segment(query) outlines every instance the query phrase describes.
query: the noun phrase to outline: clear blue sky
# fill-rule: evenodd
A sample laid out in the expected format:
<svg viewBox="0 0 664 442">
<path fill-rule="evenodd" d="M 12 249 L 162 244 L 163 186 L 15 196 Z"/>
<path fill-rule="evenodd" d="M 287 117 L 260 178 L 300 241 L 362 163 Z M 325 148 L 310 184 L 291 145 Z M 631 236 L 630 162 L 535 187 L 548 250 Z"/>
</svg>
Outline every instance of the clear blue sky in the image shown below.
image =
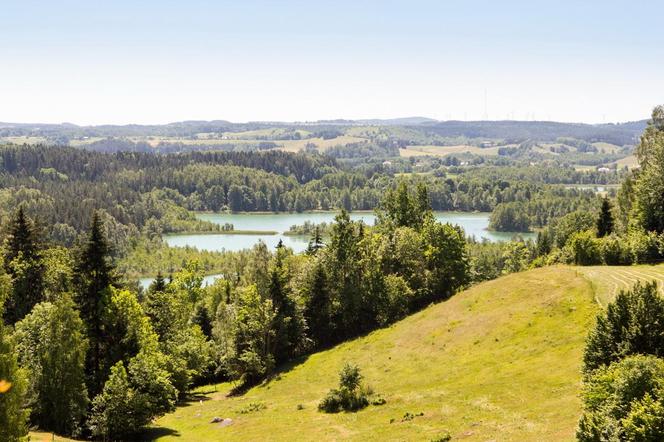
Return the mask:
<svg viewBox="0 0 664 442">
<path fill-rule="evenodd" d="M 664 2 L 655 1 L 308 1 L 58 1 L 0 0 L 0 121 L 98 123 L 162 123 L 187 119 L 270 120 L 309 120 L 333 118 L 383 118 L 420 115 L 441 119 L 544 119 L 587 122 L 622 121 L 646 118 L 654 105 L 664 102 Z"/>
</svg>

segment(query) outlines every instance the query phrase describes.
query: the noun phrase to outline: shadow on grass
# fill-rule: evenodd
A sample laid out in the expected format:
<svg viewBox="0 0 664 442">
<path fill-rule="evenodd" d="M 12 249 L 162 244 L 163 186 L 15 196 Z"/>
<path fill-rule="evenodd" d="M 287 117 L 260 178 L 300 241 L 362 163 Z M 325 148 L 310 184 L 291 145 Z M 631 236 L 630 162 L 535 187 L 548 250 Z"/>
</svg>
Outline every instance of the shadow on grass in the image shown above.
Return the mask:
<svg viewBox="0 0 664 442">
<path fill-rule="evenodd" d="M 161 437 L 169 436 L 176 437 L 180 437 L 181 435 L 178 431 L 170 428 L 164 427 L 149 427 L 142 432 L 138 440 L 145 441 L 151 441 Z"/>
<path fill-rule="evenodd" d="M 178 400 L 177 407 L 183 407 L 190 406 L 190 405 L 211 400 L 211 399 L 208 395 L 217 391 L 214 389 L 208 389 L 210 390 L 193 392 L 187 394 L 183 397 Z"/>
<path fill-rule="evenodd" d="M 273 382 L 281 380 L 281 375 L 288 372 L 307 361 L 307 360 L 310 355 L 303 355 L 281 365 L 266 379 L 255 382 L 246 382 L 238 384 L 231 389 L 227 395 L 227 397 L 236 397 L 244 395 L 247 391 L 256 386 L 266 386 Z"/>
</svg>

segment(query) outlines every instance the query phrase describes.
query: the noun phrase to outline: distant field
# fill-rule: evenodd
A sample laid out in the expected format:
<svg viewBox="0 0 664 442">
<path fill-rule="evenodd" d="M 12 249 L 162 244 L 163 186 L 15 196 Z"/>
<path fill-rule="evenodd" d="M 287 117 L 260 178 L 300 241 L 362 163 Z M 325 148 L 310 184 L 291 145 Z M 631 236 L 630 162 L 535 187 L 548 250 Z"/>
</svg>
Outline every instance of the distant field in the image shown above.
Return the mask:
<svg viewBox="0 0 664 442">
<path fill-rule="evenodd" d="M 596 143 L 591 143 L 600 150 L 604 150 L 605 153 L 609 153 L 613 154 L 618 152 L 621 148 L 621 147 L 616 145 L 604 142 L 594 142 Z"/>
<path fill-rule="evenodd" d="M 338 137 L 330 139 L 316 138 L 297 140 L 290 140 L 276 141 L 277 144 L 283 145 L 283 151 L 296 152 L 303 150 L 307 144 L 311 143 L 315 144 L 320 151 L 324 151 L 329 148 L 339 145 L 344 146 L 348 144 L 363 142 L 368 140 L 364 138 L 343 135 Z"/>
<path fill-rule="evenodd" d="M 619 160 L 614 163 L 617 164 L 619 168 L 622 168 L 626 166 L 630 169 L 634 169 L 634 168 L 638 167 L 638 161 L 635 155 L 630 155 L 626 157 Z"/>
<path fill-rule="evenodd" d="M 469 153 L 486 156 L 494 156 L 498 154 L 498 147 L 482 148 L 475 146 L 464 145 L 448 146 L 435 146 L 421 145 L 423 146 L 413 145 L 403 149 L 399 149 L 400 153 L 400 156 L 404 157 L 421 156 L 429 155 L 434 156 L 443 156 L 456 153 Z"/>
<path fill-rule="evenodd" d="M 20 144 L 41 144 L 46 143 L 46 137 L 23 136 L 16 136 L 14 137 L 4 137 L 0 139 L 5 143 Z"/>
</svg>

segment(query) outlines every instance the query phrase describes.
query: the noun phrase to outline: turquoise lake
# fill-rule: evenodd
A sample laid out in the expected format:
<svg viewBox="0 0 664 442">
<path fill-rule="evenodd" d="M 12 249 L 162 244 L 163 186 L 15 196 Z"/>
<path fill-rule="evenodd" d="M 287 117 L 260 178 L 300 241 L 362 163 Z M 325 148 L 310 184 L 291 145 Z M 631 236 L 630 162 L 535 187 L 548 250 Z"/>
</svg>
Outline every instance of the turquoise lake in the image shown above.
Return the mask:
<svg viewBox="0 0 664 442">
<path fill-rule="evenodd" d="M 263 234 L 252 234 L 248 235 L 215 233 L 211 234 L 181 234 L 165 235 L 164 239 L 169 246 L 176 247 L 191 246 L 202 250 L 221 251 L 219 250 L 235 251 L 253 247 L 260 239 L 270 248 L 274 248 L 280 240 L 287 246 L 298 252 L 304 251 L 308 243 L 309 237 L 283 235 L 292 225 L 302 225 L 306 221 L 314 223 L 332 223 L 337 212 L 311 212 L 308 213 L 250 214 L 212 213 L 203 213 L 196 215 L 201 219 L 223 225 L 227 223 L 233 224 L 235 230 L 277 231 L 275 235 Z M 467 236 L 473 236 L 478 239 L 486 239 L 490 241 L 502 241 L 509 240 L 517 234 L 508 232 L 493 232 L 487 230 L 489 223 L 489 213 L 436 212 L 435 216 L 438 221 L 460 225 L 465 231 Z M 361 220 L 368 225 L 373 225 L 375 217 L 372 212 L 354 212 L 349 215 L 354 220 Z M 534 234 L 520 234 L 526 238 L 531 238 Z"/>
<path fill-rule="evenodd" d="M 221 233 L 207 234 L 182 234 L 164 235 L 164 239 L 170 247 L 195 247 L 202 250 L 220 251 L 222 250 L 235 251 L 253 247 L 260 239 L 270 248 L 275 248 L 280 240 L 296 252 L 301 252 L 305 250 L 310 238 L 305 236 L 290 236 L 282 235 L 293 225 L 302 225 L 306 221 L 317 223 L 332 223 L 337 212 L 309 212 L 303 213 L 257 214 L 205 213 L 196 214 L 198 218 L 222 225 L 228 223 L 232 224 L 236 230 L 248 230 L 275 231 L 279 233 L 273 235 L 261 234 L 225 234 Z M 467 236 L 473 236 L 478 239 L 486 239 L 490 241 L 507 241 L 518 235 L 527 238 L 534 238 L 535 234 L 520 234 L 512 232 L 497 232 L 487 231 L 490 213 L 446 212 L 435 212 L 435 218 L 440 221 L 459 225 L 464 229 Z M 371 212 L 351 212 L 350 217 L 354 220 L 361 220 L 369 225 L 373 225 L 376 216 Z M 204 280 L 203 285 L 209 285 L 221 275 L 207 275 Z M 141 278 L 140 285 L 147 289 L 153 278 Z"/>
</svg>

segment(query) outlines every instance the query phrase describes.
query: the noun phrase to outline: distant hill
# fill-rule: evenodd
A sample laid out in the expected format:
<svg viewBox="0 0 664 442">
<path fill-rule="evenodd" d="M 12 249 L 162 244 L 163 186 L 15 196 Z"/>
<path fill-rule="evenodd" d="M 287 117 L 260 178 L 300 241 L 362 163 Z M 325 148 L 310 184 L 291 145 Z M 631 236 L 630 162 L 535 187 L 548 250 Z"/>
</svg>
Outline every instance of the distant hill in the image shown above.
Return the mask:
<svg viewBox="0 0 664 442">
<path fill-rule="evenodd" d="M 554 141 L 560 137 L 574 138 L 591 142 L 606 142 L 620 146 L 630 144 L 635 144 L 648 123 L 646 119 L 642 121 L 618 124 L 608 124 L 596 125 L 577 123 L 566 123 L 542 121 L 447 121 L 434 123 L 426 126 L 428 130 L 441 136 L 450 137 L 464 136 L 469 138 L 510 139 L 518 140 L 529 139 L 541 141 Z"/>
<path fill-rule="evenodd" d="M 620 146 L 636 144 L 639 136 L 646 126 L 646 120 L 625 123 L 596 125 L 577 123 L 566 123 L 543 121 L 440 121 L 423 117 L 407 117 L 391 119 L 329 120 L 310 122 L 263 122 L 233 123 L 225 120 L 176 122 L 162 125 L 114 125 L 80 126 L 69 123 L 56 124 L 0 123 L 0 142 L 14 139 L 21 143 L 69 144 L 71 140 L 79 140 L 78 145 L 84 146 L 91 139 L 141 138 L 146 143 L 149 137 L 167 137 L 166 142 L 179 142 L 185 139 L 194 140 L 204 148 L 209 147 L 209 138 L 199 138 L 199 134 L 213 134 L 216 139 L 222 138 L 222 134 L 231 133 L 264 132 L 263 140 L 271 140 L 268 134 L 279 132 L 283 138 L 285 132 L 298 139 L 307 133 L 313 137 L 333 138 L 352 130 L 357 126 L 385 126 L 391 130 L 403 128 L 416 139 L 438 136 L 448 138 L 465 137 L 471 139 L 483 138 L 518 143 L 527 140 L 545 142 L 554 141 L 559 137 L 573 138 L 590 142 L 605 142 Z M 121 142 L 116 150 L 122 148 Z"/>
</svg>

